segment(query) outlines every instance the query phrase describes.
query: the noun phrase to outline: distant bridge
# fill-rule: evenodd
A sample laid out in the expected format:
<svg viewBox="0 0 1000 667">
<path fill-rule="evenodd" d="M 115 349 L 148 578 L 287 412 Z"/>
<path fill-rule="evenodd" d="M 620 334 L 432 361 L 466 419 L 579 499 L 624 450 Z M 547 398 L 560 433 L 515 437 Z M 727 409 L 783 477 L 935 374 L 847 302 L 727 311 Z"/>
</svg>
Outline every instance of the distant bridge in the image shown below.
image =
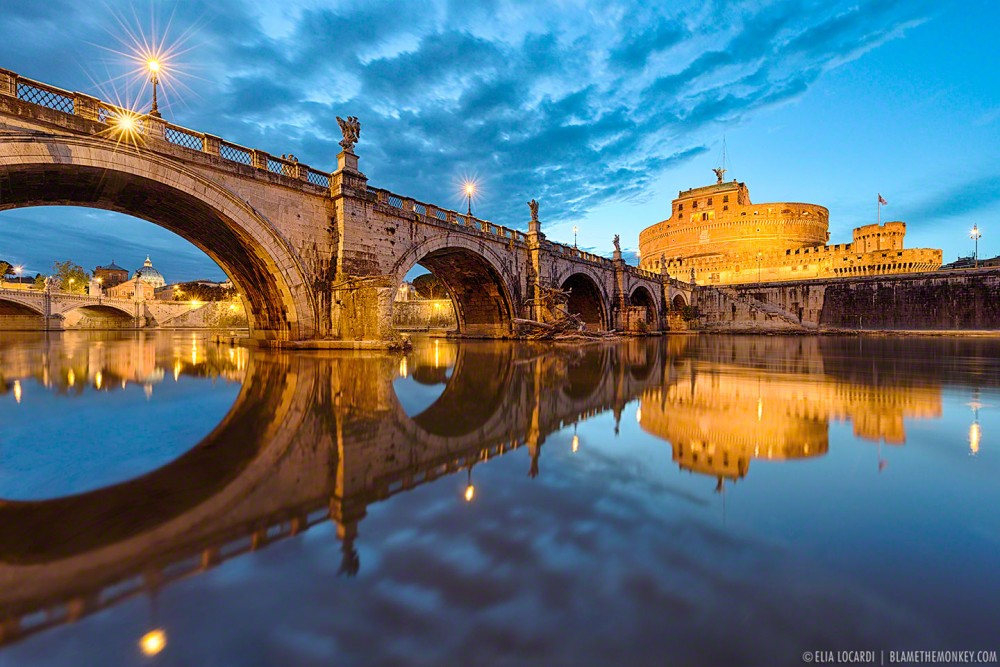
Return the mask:
<svg viewBox="0 0 1000 667">
<path fill-rule="evenodd" d="M 0 316 L 5 328 L 21 328 L 55 330 L 63 329 L 68 315 L 73 313 L 94 323 L 119 327 L 140 326 L 143 319 L 143 303 L 134 300 L 93 296 L 82 294 L 53 291 L 6 289 L 0 288 Z"/>
<path fill-rule="evenodd" d="M 332 173 L 166 122 L 154 115 L 138 115 L 84 94 L 65 91 L 0 69 L 0 210 L 39 205 L 87 206 L 129 214 L 167 228 L 201 248 L 224 269 L 244 297 L 254 337 L 284 340 L 332 339 L 385 341 L 393 338 L 392 314 L 394 290 L 416 263 L 426 267 L 446 284 L 455 302 L 460 332 L 485 337 L 512 336 L 514 318 L 543 320 L 549 315 L 539 296 L 546 286 L 573 290 L 567 307 L 596 329 L 629 328 L 666 329 L 670 308 L 691 303 L 690 286 L 626 264 L 617 250 L 612 260 L 546 240 L 536 219 L 526 233 L 369 186 L 351 146 L 342 152 Z"/>
</svg>

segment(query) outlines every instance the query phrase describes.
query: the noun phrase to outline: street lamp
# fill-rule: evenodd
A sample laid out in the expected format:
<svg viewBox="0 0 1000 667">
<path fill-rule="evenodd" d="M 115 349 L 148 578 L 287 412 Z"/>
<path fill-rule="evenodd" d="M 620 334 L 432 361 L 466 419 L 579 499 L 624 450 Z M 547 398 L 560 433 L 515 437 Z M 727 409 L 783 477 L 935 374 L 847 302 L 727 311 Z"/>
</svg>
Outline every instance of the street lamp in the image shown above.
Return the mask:
<svg viewBox="0 0 1000 667">
<path fill-rule="evenodd" d="M 471 202 L 472 198 L 475 193 L 476 189 L 476 185 L 474 181 L 466 181 L 464 184 L 464 191 L 468 202 L 467 215 L 471 218 Z"/>
<path fill-rule="evenodd" d="M 573 227 L 574 239 L 574 247 L 576 250 L 577 246 L 577 240 L 578 228 L 575 224 Z"/>
<path fill-rule="evenodd" d="M 982 235 L 979 229 L 977 224 L 975 224 L 970 232 L 970 238 L 974 239 L 975 245 L 974 258 L 975 264 L 975 268 L 978 268 L 978 241 Z"/>
<path fill-rule="evenodd" d="M 158 61 L 154 59 L 150 59 L 147 64 L 150 75 L 150 80 L 152 84 L 152 88 L 153 94 L 150 115 L 159 118 L 161 115 L 158 109 L 157 92 L 157 87 L 159 83 L 158 74 L 160 67 Z"/>
<path fill-rule="evenodd" d="M 75 283 L 75 278 L 70 278 L 68 282 L 69 287 L 68 291 L 72 292 L 73 288 L 73 284 Z"/>
</svg>

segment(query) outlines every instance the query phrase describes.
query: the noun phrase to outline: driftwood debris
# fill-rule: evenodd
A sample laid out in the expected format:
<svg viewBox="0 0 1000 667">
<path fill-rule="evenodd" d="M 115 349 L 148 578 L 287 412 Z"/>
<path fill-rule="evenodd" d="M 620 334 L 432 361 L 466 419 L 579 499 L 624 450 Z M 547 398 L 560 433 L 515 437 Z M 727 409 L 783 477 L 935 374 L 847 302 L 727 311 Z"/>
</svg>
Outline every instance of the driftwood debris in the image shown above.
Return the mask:
<svg viewBox="0 0 1000 667">
<path fill-rule="evenodd" d="M 527 300 L 528 305 L 539 304 L 551 319 L 547 322 L 541 322 L 514 317 L 513 322 L 521 336 L 529 340 L 556 340 L 563 341 L 605 339 L 618 337 L 614 332 L 588 331 L 585 323 L 579 315 L 568 311 L 568 303 L 571 291 L 552 287 L 540 286 L 540 298 Z"/>
</svg>

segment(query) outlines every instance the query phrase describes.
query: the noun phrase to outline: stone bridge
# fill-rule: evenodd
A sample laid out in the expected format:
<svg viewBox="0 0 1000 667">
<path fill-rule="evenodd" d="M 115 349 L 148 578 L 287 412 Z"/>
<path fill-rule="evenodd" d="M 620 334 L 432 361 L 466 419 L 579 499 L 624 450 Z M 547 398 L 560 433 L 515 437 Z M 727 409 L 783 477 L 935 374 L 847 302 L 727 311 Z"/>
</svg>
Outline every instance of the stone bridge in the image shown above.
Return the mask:
<svg viewBox="0 0 1000 667">
<path fill-rule="evenodd" d="M 42 205 L 88 206 L 128 214 L 170 229 L 204 251 L 223 268 L 245 298 L 253 337 L 283 341 L 340 340 L 392 341 L 392 312 L 394 290 L 416 263 L 428 268 L 446 283 L 455 303 L 460 332 L 473 336 L 504 337 L 515 334 L 514 318 L 543 320 L 549 315 L 538 297 L 545 286 L 573 290 L 568 307 L 594 328 L 663 330 L 675 299 L 690 304 L 690 291 L 682 284 L 625 263 L 618 252 L 612 260 L 546 240 L 534 218 L 525 233 L 369 186 L 350 144 L 337 158 L 336 170 L 328 172 L 167 122 L 155 115 L 139 115 L 89 96 L 63 90 L 0 69 L 0 210 Z"/>
<path fill-rule="evenodd" d="M 474 480 L 473 466 L 517 449 L 528 449 L 525 465 L 530 476 L 538 476 L 545 437 L 584 417 L 610 410 L 618 420 L 625 405 L 664 382 L 667 346 L 634 341 L 564 351 L 472 341 L 457 348 L 451 377 L 437 401 L 418 415 L 407 415 L 396 396 L 392 381 L 402 371 L 429 380 L 442 370 L 436 355 L 323 352 L 308 355 L 273 352 L 250 355 L 241 392 L 225 419 L 200 443 L 174 461 L 139 478 L 81 494 L 38 501 L 0 500 L 0 643 L 10 642 L 140 595 L 326 521 L 334 521 L 342 545 L 344 570 L 352 573 L 360 566 L 353 544 L 368 505 L 457 471 Z M 19 369 L 36 368 L 14 355 L 6 362 L 0 357 L 0 375 L 15 380 Z M 457 398 L 474 385 L 480 399 L 475 409 Z M 73 361 L 84 366 L 101 366 L 83 362 L 78 349 Z M 176 372 L 190 372 L 180 358 Z"/>
<path fill-rule="evenodd" d="M 65 328 L 68 321 L 83 327 L 92 326 L 123 328 L 142 325 L 143 315 L 143 304 L 134 300 L 110 298 L 64 292 L 10 289 L 0 289 L 0 316 L 3 322 L 3 328 L 59 330 Z"/>
</svg>

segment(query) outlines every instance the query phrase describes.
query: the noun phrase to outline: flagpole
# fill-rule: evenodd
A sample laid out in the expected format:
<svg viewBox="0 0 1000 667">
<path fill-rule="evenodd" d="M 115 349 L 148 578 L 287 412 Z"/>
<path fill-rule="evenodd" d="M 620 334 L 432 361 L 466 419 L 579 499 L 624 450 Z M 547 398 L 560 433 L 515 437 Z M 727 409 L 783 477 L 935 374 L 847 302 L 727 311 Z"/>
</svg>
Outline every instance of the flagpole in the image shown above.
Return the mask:
<svg viewBox="0 0 1000 667">
<path fill-rule="evenodd" d="M 880 193 L 879 192 L 877 195 L 877 223 L 880 227 L 881 222 L 880 221 L 881 197 Z"/>
</svg>

